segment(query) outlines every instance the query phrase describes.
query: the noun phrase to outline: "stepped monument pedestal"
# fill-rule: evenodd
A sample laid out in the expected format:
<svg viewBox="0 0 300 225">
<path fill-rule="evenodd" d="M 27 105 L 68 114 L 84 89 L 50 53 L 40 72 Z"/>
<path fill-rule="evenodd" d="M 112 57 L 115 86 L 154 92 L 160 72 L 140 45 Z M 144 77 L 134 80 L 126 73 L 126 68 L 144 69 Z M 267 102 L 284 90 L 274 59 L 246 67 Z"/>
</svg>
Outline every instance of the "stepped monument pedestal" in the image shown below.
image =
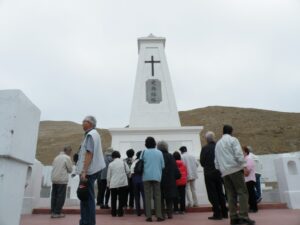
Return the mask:
<svg viewBox="0 0 300 225">
<path fill-rule="evenodd" d="M 194 126 L 182 127 L 180 121 L 178 113 L 174 94 L 165 53 L 165 38 L 161 37 L 156 37 L 151 34 L 149 36 L 138 39 L 138 51 L 139 55 L 130 119 L 129 128 L 113 128 L 109 129 L 112 136 L 112 147 L 120 152 L 122 157 L 126 158 L 126 151 L 131 148 L 137 151 L 146 149 L 144 144 L 146 137 L 150 136 L 154 137 L 156 141 L 165 140 L 168 144 L 170 153 L 178 151 L 181 146 L 186 146 L 189 153 L 194 155 L 199 160 L 201 148 L 200 137 L 200 133 L 203 128 L 202 126 Z M 199 165 L 198 170 L 200 177 L 198 180 L 197 189 L 198 197 L 201 203 L 207 203 L 206 191 L 204 183 L 202 167 Z"/>
</svg>

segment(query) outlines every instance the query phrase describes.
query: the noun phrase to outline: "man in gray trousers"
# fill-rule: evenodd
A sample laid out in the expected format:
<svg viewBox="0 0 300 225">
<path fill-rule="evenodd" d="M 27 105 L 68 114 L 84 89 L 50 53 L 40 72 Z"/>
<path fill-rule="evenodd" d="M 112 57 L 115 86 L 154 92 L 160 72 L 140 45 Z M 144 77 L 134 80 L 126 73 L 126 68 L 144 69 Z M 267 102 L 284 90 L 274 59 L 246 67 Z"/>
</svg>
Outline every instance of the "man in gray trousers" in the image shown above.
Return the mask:
<svg viewBox="0 0 300 225">
<path fill-rule="evenodd" d="M 65 215 L 61 213 L 62 208 L 64 204 L 66 196 L 67 184 L 69 179 L 69 175 L 72 171 L 72 167 L 73 165 L 71 160 L 70 157 L 72 150 L 73 149 L 69 146 L 65 146 L 67 147 L 64 147 L 64 151 L 59 154 L 54 160 L 52 165 L 53 167 L 51 175 L 52 184 L 51 201 L 51 218 L 60 218 L 65 217 Z"/>
<path fill-rule="evenodd" d="M 227 196 L 228 200 L 229 209 L 230 215 L 230 221 L 231 225 L 236 225 L 243 224 L 252 225 L 256 223 L 248 217 L 248 193 L 244 177 L 244 169 L 246 166 L 246 162 L 238 139 L 232 136 L 233 128 L 229 125 L 224 125 L 223 130 L 223 135 L 221 139 L 217 142 L 215 149 L 215 168 L 221 172 L 223 178 Z M 237 206 L 237 200 L 239 200 L 239 213 Z"/>
</svg>

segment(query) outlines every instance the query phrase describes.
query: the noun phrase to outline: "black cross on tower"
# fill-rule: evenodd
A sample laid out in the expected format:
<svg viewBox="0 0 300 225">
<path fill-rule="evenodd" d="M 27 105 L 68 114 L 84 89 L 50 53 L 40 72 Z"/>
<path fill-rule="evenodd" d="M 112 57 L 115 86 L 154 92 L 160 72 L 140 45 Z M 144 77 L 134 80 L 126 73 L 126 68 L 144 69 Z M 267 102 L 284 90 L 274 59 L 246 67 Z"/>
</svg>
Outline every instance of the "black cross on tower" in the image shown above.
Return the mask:
<svg viewBox="0 0 300 225">
<path fill-rule="evenodd" d="M 151 63 L 152 69 L 152 76 L 154 76 L 154 63 L 160 63 L 160 61 L 154 61 L 154 57 L 152 55 L 151 57 L 151 61 L 145 61 L 145 63 Z"/>
</svg>

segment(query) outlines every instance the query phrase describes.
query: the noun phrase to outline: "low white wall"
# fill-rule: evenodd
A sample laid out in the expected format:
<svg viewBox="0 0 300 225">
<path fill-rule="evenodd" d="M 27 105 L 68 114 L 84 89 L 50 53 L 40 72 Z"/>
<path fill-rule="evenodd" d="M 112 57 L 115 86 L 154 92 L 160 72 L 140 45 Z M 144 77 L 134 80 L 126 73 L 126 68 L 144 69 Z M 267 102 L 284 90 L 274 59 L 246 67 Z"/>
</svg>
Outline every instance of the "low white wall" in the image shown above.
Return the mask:
<svg viewBox="0 0 300 225">
<path fill-rule="evenodd" d="M 262 180 L 265 182 L 277 182 L 277 178 L 275 170 L 275 161 L 273 160 L 286 156 L 300 158 L 300 151 L 296 152 L 290 153 L 277 154 L 274 154 L 258 155 L 263 165 L 263 167 Z"/>
<path fill-rule="evenodd" d="M 28 176 L 23 201 L 22 214 L 31 214 L 33 209 L 39 205 L 40 194 L 42 185 L 42 181 L 43 173 L 42 175 L 43 166 L 41 162 L 37 160 L 36 159 L 34 165 L 30 166 L 29 168 L 31 172 Z"/>
<path fill-rule="evenodd" d="M 34 193 L 34 196 L 30 195 L 31 206 L 38 207 L 50 207 L 51 188 L 52 184 L 51 179 L 51 174 L 52 166 L 41 166 L 40 162 L 36 160 L 36 163 L 33 167 L 33 174 L 37 174 L 32 177 L 27 188 L 26 193 Z M 271 183 L 278 183 L 278 175 L 276 172 L 274 160 L 284 157 L 291 157 L 300 159 L 300 152 L 296 152 L 294 153 L 277 154 L 261 155 L 258 156 L 263 164 L 262 181 L 262 191 L 263 201 L 268 202 L 286 202 L 279 196 L 279 190 L 265 185 Z M 65 206 L 79 206 L 79 201 L 77 198 L 76 191 L 78 186 L 79 180 L 79 176 L 72 177 L 70 176 L 68 186 L 67 198 L 66 201 Z M 199 204 L 209 204 L 206 190 L 204 182 L 203 170 L 200 165 L 198 168 L 198 175 L 199 177 L 196 182 L 197 191 L 197 195 Z M 28 209 L 24 209 L 24 207 L 27 207 L 25 203 L 23 205 L 23 213 L 28 213 L 32 212 Z M 28 196 L 25 194 L 24 202 L 28 200 Z M 36 189 L 33 192 L 33 187 Z M 39 198 L 40 199 L 31 199 L 34 198 Z"/>
<path fill-rule="evenodd" d="M 279 189 L 280 197 L 282 201 L 287 203 L 288 207 L 294 209 L 300 209 L 300 158 L 298 157 L 287 156 L 275 159 L 275 167 L 278 180 L 278 185 Z"/>
</svg>

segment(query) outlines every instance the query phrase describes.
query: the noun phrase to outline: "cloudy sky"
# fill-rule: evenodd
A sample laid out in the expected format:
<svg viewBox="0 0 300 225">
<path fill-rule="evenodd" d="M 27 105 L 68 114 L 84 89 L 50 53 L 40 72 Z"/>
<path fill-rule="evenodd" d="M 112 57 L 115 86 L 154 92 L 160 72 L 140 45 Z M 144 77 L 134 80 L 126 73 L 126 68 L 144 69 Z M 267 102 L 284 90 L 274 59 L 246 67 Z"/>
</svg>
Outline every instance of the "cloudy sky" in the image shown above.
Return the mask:
<svg viewBox="0 0 300 225">
<path fill-rule="evenodd" d="M 166 37 L 166 53 L 176 98 L 178 110 L 184 110 L 215 105 L 257 108 L 289 112 L 300 112 L 300 0 L 189 0 L 185 1 L 165 0 L 84 0 L 0 0 L 0 89 L 20 89 L 42 110 L 42 120 L 68 120 L 78 122 L 87 114 L 95 115 L 98 119 L 100 127 L 123 127 L 128 124 L 138 57 L 137 50 L 137 38 L 151 34 Z"/>
</svg>

